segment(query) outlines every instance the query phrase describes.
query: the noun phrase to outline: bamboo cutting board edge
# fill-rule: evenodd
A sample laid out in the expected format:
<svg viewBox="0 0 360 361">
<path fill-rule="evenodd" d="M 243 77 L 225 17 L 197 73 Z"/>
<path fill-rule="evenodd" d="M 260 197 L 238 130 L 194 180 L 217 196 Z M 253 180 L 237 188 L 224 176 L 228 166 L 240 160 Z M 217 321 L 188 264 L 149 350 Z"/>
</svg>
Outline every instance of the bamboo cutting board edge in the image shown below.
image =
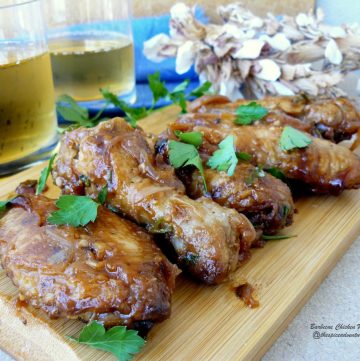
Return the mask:
<svg viewBox="0 0 360 361">
<path fill-rule="evenodd" d="M 293 229 L 300 232 L 299 239 L 294 239 L 287 242 L 267 244 L 263 249 L 253 251 L 253 259 L 239 271 L 255 281 L 263 282 L 263 292 L 260 296 L 261 307 L 256 310 L 239 309 L 237 306 L 240 301 L 236 301 L 233 292 L 229 293 L 224 284 L 214 288 L 194 285 L 180 278 L 174 297 L 173 313 L 171 319 L 155 327 L 143 352 L 135 359 L 144 360 L 173 360 L 190 361 L 221 360 L 258 360 L 282 332 L 320 284 L 360 232 L 360 211 L 357 210 L 360 203 L 360 193 L 352 191 L 337 198 L 333 197 L 320 198 L 321 204 L 317 205 L 317 198 L 302 200 L 299 205 L 300 213 L 295 219 L 295 226 L 286 231 L 290 234 Z M 200 346 L 196 350 L 193 342 L 190 338 L 188 344 L 199 354 L 208 356 L 198 358 L 193 354 L 189 356 L 188 349 L 183 345 L 172 346 L 164 343 L 163 339 L 170 333 L 177 335 L 173 327 L 183 328 L 180 312 L 193 313 L 195 322 L 200 323 L 195 318 L 200 317 L 207 322 L 207 314 L 203 315 L 199 312 L 201 304 L 211 308 L 222 296 L 229 305 L 224 303 L 224 310 L 219 309 L 219 317 L 225 317 L 214 325 L 219 327 L 219 340 L 215 345 L 210 334 L 213 330 L 198 334 L 193 334 L 193 338 L 199 340 Z M 34 322 L 34 328 L 50 328 L 48 343 L 56 343 L 49 349 L 42 349 L 38 344 L 32 354 L 38 357 L 25 360 L 50 360 L 53 350 L 75 350 L 75 353 L 62 351 L 62 360 L 84 360 L 83 355 L 90 356 L 85 360 L 114 360 L 113 356 L 65 341 L 64 336 L 70 333 L 61 333 L 59 339 L 57 331 L 52 332 L 52 327 L 62 328 L 64 324 L 51 321 L 45 323 L 51 326 L 39 326 L 38 319 L 28 314 L 28 326 Z M 280 310 L 268 310 L 271 300 L 266 292 L 280 291 L 274 287 L 283 285 L 278 273 L 287 276 L 286 264 L 283 258 L 295 251 L 302 241 L 309 247 L 309 264 L 295 257 L 301 267 L 303 263 L 306 268 L 300 270 L 306 277 L 310 270 L 309 279 L 299 281 L 299 289 L 288 291 L 295 293 L 286 301 L 281 300 L 284 304 Z M 12 191 L 22 179 L 37 178 L 44 165 L 40 164 L 23 172 L 6 179 L 0 179 L 0 199 Z M 325 213 L 318 215 L 319 222 L 323 222 L 328 227 L 332 225 L 331 219 L 334 218 L 334 227 L 339 229 L 329 228 L 327 234 L 310 234 L 310 238 L 319 236 L 319 241 L 323 249 L 316 244 L 307 242 L 305 228 L 309 222 L 311 228 L 312 215 L 317 206 Z M 170 107 L 163 111 L 155 113 L 141 123 L 146 131 L 160 131 L 163 126 L 177 115 L 178 108 Z M 18 359 L 24 359 L 19 350 L 12 348 L 17 342 L 3 344 L 2 329 L 6 323 L 2 322 L 4 312 L 0 313 L 0 345 Z M 248 331 L 252 333 L 238 353 L 233 353 L 225 347 L 235 339 L 236 340 Z M 340 214 L 341 207 L 353 207 L 355 213 L 346 222 L 338 217 L 347 217 L 351 210 L 344 208 L 344 215 Z M 233 318 L 238 319 L 240 330 L 235 329 L 233 325 L 228 329 L 221 322 L 226 323 L 227 320 L 234 323 Z M 261 270 L 260 267 L 267 267 L 274 273 L 273 278 L 266 278 L 268 270 Z M 19 325 L 25 337 L 29 330 Z M 7 312 L 16 311 L 10 302 Z M 279 271 L 273 269 L 277 266 L 276 262 L 282 262 L 279 266 Z M 4 311 L 3 302 L 0 302 L 0 309 Z M 309 209 L 310 214 L 300 211 Z M 271 258 L 276 259 L 275 263 L 271 263 Z M 209 313 L 209 323 L 213 316 Z M 209 353 L 204 348 L 213 349 Z M 318 226 L 313 224 L 314 231 Z M 181 353 L 175 355 L 174 350 Z M 228 335 L 229 330 L 234 334 Z M 229 357 L 224 356 L 225 351 Z M 190 297 L 184 293 L 190 293 Z M 82 326 L 76 326 L 77 330 Z M 245 319 L 250 321 L 245 323 Z"/>
</svg>

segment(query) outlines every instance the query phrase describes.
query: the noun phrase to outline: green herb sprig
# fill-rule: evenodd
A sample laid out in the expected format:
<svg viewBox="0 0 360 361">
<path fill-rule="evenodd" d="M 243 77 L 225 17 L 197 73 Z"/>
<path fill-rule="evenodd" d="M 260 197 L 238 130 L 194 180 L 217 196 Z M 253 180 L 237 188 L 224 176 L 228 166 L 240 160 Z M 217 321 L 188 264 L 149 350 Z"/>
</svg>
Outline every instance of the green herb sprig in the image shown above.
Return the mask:
<svg viewBox="0 0 360 361">
<path fill-rule="evenodd" d="M 207 164 L 210 168 L 215 169 L 219 171 L 226 171 L 229 176 L 233 176 L 236 166 L 238 162 L 238 158 L 236 154 L 234 143 L 234 136 L 229 134 L 223 141 L 219 143 L 219 149 L 215 151 L 208 161 Z"/>
<path fill-rule="evenodd" d="M 56 153 L 52 155 L 49 161 L 47 166 L 41 171 L 41 173 L 36 189 L 36 195 L 38 195 L 42 193 L 45 188 L 46 184 L 46 182 L 52 169 L 52 166 L 55 158 L 57 154 Z"/>
<path fill-rule="evenodd" d="M 96 321 L 93 321 L 85 326 L 82 330 L 78 338 L 69 337 L 71 340 L 78 343 L 87 345 L 96 349 L 112 353 L 116 357 L 118 361 L 128 361 L 132 359 L 135 354 L 139 352 L 145 344 L 145 340 L 139 336 L 137 331 L 129 330 L 124 326 L 115 326 L 106 331 L 103 325 Z"/>
<path fill-rule="evenodd" d="M 261 119 L 267 115 L 268 114 L 268 110 L 264 107 L 255 102 L 251 102 L 248 104 L 239 106 L 236 110 L 236 117 L 234 121 L 235 124 L 244 125 L 249 125 L 256 121 Z"/>
<path fill-rule="evenodd" d="M 285 126 L 282 132 L 279 143 L 281 150 L 286 151 L 288 151 L 297 148 L 304 148 L 308 146 L 312 143 L 312 139 L 309 136 L 302 132 L 290 126 Z"/>
<path fill-rule="evenodd" d="M 189 144 L 171 140 L 169 142 L 169 156 L 170 164 L 175 168 L 179 168 L 191 165 L 195 166 L 199 171 L 203 179 L 203 183 L 205 191 L 207 191 L 206 180 L 205 182 L 204 171 L 203 166 L 201 158 L 197 149 L 193 144 Z"/>
</svg>

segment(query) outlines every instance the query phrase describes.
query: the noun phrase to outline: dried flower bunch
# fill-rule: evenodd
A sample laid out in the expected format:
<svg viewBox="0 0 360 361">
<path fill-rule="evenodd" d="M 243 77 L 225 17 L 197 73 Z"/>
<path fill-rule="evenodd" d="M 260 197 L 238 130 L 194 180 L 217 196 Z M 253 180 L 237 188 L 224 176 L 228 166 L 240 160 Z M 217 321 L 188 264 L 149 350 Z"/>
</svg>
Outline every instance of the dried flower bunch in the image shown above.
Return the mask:
<svg viewBox="0 0 360 361">
<path fill-rule="evenodd" d="M 338 95 L 342 93 L 336 86 L 343 78 L 346 73 L 360 68 L 360 29 L 358 25 L 329 26 L 322 23 L 325 14 L 320 10 L 307 14 L 301 13 L 294 17 L 284 16 L 280 19 L 269 13 L 265 18 L 257 17 L 239 2 L 217 8 L 223 24 L 203 24 L 196 20 L 193 9 L 179 2 L 171 8 L 170 35 L 159 34 L 144 43 L 144 54 L 156 63 L 170 57 L 176 57 L 176 71 L 181 74 L 187 72 L 194 63 L 201 82 L 211 81 L 215 91 L 234 99 L 242 97 L 261 97 L 267 94 L 277 95 L 291 95 L 301 92 L 305 92 L 311 95 Z"/>
</svg>

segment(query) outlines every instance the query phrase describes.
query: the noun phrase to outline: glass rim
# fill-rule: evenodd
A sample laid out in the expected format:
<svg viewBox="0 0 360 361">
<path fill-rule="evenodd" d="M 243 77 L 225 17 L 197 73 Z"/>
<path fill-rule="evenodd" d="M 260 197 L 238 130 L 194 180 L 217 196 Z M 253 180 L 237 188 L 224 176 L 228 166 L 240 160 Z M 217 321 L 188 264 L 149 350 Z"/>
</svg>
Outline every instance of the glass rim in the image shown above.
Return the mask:
<svg viewBox="0 0 360 361">
<path fill-rule="evenodd" d="M 13 8 L 24 5 L 32 3 L 38 2 L 41 0 L 24 0 L 18 3 L 6 5 L 0 5 L 0 10 L 8 8 Z"/>
</svg>

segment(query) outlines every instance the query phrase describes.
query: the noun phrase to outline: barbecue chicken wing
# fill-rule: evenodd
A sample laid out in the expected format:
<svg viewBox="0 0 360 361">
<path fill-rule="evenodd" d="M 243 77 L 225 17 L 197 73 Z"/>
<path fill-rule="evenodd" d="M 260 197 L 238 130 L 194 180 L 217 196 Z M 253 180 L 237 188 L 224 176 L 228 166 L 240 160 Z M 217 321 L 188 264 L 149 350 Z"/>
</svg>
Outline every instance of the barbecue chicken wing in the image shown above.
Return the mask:
<svg viewBox="0 0 360 361">
<path fill-rule="evenodd" d="M 267 97 L 263 99 L 256 100 L 257 103 L 265 107 L 269 110 L 269 114 L 260 121 L 254 124 L 273 123 L 276 125 L 282 125 L 289 124 L 301 130 L 306 131 L 319 138 L 319 136 L 337 143 L 343 140 L 349 139 L 354 134 L 359 133 L 360 127 L 360 114 L 355 105 L 348 99 L 341 97 L 334 99 L 311 99 L 302 95 L 288 97 Z M 220 114 L 226 113 L 234 119 L 236 109 L 241 105 L 249 104 L 252 101 L 243 99 L 232 102 L 226 97 L 222 96 L 205 96 L 194 101 L 191 105 L 189 109 L 193 112 Z"/>
<path fill-rule="evenodd" d="M 92 320 L 100 320 L 107 327 L 115 325 L 124 325 L 145 331 L 155 323 L 168 318 L 170 314 L 171 298 L 178 269 L 168 261 L 155 244 L 152 237 L 135 224 L 121 218 L 102 206 L 98 206 L 98 217 L 94 223 L 90 223 L 84 227 L 58 226 L 47 223 L 48 216 L 56 209 L 55 202 L 43 196 L 21 195 L 14 199 L 10 208 L 0 220 L 0 246 L 2 266 L 19 290 L 19 297 L 27 303 L 46 312 L 52 318 L 62 317 L 73 318 L 80 318 L 85 321 Z"/>
<path fill-rule="evenodd" d="M 153 233 L 162 233 L 172 246 L 177 256 L 177 263 L 201 280 L 209 284 L 223 281 L 237 266 L 239 253 L 249 248 L 255 237 L 255 231 L 248 219 L 235 211 L 225 208 L 206 198 L 201 198 L 195 201 L 185 196 L 183 184 L 175 177 L 172 167 L 156 165 L 154 153 L 147 141 L 144 132 L 140 129 L 134 129 L 122 119 L 116 118 L 89 129 L 80 128 L 65 134 L 53 174 L 56 184 L 62 188 L 65 193 L 87 194 L 95 198 L 106 184 L 108 188 L 107 204 L 143 226 Z"/>
<path fill-rule="evenodd" d="M 233 175 L 229 176 L 224 172 L 219 172 L 205 167 L 204 174 L 207 187 L 207 192 L 205 191 L 202 178 L 198 170 L 194 166 L 189 166 L 177 170 L 177 174 L 184 184 L 188 195 L 192 198 L 196 199 L 205 195 L 210 195 L 213 200 L 222 206 L 234 209 L 246 215 L 256 229 L 267 234 L 271 234 L 275 233 L 281 229 L 292 224 L 294 211 L 295 208 L 290 190 L 288 186 L 280 180 L 267 173 L 258 176 L 256 167 L 249 163 L 239 162 Z M 164 161 L 168 163 L 168 154 L 167 137 L 174 139 L 172 132 L 165 132 L 160 137 L 156 145 L 156 150 L 158 157 L 161 156 Z M 208 155 L 202 154 L 204 163 L 208 160 Z"/>
<path fill-rule="evenodd" d="M 233 135 L 235 139 L 235 147 L 237 152 L 245 152 L 251 154 L 251 163 L 265 168 L 278 168 L 288 179 L 299 181 L 314 193 L 324 193 L 339 194 L 343 189 L 360 188 L 360 158 L 348 149 L 325 140 L 311 137 L 312 142 L 308 147 L 289 151 L 281 150 L 279 143 L 283 128 L 274 126 L 235 126 L 211 120 L 207 117 L 202 118 L 198 113 L 195 117 L 191 114 L 180 118 L 177 122 L 170 125 L 171 131 L 180 130 L 185 132 L 196 131 L 203 133 L 204 141 L 200 149 L 204 157 L 211 155 L 218 147 L 219 143 L 228 135 Z"/>
</svg>

